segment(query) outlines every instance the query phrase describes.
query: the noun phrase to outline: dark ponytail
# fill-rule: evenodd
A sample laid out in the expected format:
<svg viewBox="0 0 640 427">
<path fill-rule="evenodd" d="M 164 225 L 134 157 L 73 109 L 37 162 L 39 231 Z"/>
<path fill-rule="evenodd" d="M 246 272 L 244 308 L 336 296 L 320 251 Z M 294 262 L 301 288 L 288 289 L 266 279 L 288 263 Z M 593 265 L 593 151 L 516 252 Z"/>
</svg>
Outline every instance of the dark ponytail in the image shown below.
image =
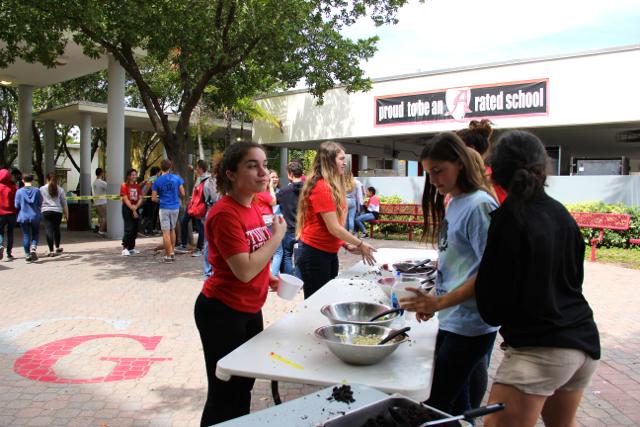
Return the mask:
<svg viewBox="0 0 640 427">
<path fill-rule="evenodd" d="M 47 187 L 49 195 L 53 198 L 56 198 L 58 195 L 58 189 L 57 178 L 54 172 L 49 172 L 46 177 L 48 183 Z"/>
<path fill-rule="evenodd" d="M 509 202 L 521 208 L 532 199 L 544 193 L 544 188 L 546 180 L 546 170 L 548 158 L 544 146 L 538 137 L 526 131 L 510 131 L 501 135 L 493 148 L 491 154 L 492 178 L 494 182 L 507 190 Z"/>
</svg>

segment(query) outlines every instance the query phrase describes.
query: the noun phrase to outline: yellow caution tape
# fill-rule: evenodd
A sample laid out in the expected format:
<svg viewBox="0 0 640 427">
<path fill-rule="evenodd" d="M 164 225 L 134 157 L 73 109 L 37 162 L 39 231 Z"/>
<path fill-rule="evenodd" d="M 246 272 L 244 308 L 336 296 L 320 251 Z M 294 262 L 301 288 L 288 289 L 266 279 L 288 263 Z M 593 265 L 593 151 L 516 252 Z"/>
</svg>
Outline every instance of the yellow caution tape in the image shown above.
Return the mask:
<svg viewBox="0 0 640 427">
<path fill-rule="evenodd" d="M 75 196 L 67 197 L 66 199 L 70 201 L 87 200 L 99 200 L 97 199 L 105 200 L 103 199 L 110 200 L 120 200 L 121 196 L 119 195 L 103 195 L 99 196 Z M 142 196 L 143 199 L 149 199 L 152 197 L 150 196 Z"/>
<path fill-rule="evenodd" d="M 297 369 L 303 369 L 303 366 L 302 366 L 283 357 L 271 351 L 270 356 L 275 359 L 291 366 Z"/>
</svg>

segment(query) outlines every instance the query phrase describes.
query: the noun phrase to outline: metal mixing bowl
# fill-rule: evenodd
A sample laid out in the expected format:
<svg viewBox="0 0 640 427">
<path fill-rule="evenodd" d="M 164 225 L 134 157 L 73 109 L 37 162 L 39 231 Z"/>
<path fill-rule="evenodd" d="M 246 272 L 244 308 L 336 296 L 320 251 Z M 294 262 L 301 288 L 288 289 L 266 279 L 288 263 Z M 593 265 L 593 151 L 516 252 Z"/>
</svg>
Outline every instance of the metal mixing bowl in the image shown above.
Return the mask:
<svg viewBox="0 0 640 427">
<path fill-rule="evenodd" d="M 371 365 L 377 363 L 385 358 L 395 351 L 400 344 L 408 340 L 408 335 L 404 334 L 400 335 L 392 340 L 388 343 L 381 345 L 358 345 L 352 343 L 354 338 L 358 336 L 375 336 L 378 341 L 381 340 L 395 330 L 387 327 L 372 325 L 339 324 L 321 327 L 315 330 L 315 336 L 325 342 L 331 352 L 346 363 L 357 365 Z"/>
<path fill-rule="evenodd" d="M 388 318 L 384 320 L 379 319 L 373 322 L 368 321 L 374 316 L 392 308 L 381 304 L 365 302 L 343 302 L 325 305 L 321 309 L 321 313 L 328 318 L 332 324 L 342 324 L 346 323 L 351 324 L 388 326 L 401 315 L 398 313 L 394 313 L 387 316 Z"/>
</svg>

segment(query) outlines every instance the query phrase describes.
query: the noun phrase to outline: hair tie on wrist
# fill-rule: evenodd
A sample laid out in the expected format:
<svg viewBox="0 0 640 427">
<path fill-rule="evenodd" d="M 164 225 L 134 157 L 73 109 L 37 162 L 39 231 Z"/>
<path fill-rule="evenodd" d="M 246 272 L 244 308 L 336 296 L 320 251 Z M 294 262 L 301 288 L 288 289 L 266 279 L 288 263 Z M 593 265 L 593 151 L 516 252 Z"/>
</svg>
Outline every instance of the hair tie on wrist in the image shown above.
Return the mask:
<svg viewBox="0 0 640 427">
<path fill-rule="evenodd" d="M 360 240 L 360 242 L 356 247 L 356 248 L 360 248 L 363 244 L 365 242 L 362 240 Z"/>
</svg>

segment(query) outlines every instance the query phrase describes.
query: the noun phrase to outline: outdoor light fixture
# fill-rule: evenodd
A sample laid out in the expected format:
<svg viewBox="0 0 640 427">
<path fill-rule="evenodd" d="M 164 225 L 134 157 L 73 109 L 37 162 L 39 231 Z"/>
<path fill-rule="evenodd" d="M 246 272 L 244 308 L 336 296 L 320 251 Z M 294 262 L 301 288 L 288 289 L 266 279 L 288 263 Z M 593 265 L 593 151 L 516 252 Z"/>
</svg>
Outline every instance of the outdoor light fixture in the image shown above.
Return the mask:
<svg viewBox="0 0 640 427">
<path fill-rule="evenodd" d="M 12 82 L 10 81 L 4 80 L 0 80 L 0 85 L 8 86 L 11 85 Z"/>
<path fill-rule="evenodd" d="M 0 85 L 8 86 L 12 84 L 13 81 L 13 77 L 8 75 L 0 75 Z"/>
</svg>

